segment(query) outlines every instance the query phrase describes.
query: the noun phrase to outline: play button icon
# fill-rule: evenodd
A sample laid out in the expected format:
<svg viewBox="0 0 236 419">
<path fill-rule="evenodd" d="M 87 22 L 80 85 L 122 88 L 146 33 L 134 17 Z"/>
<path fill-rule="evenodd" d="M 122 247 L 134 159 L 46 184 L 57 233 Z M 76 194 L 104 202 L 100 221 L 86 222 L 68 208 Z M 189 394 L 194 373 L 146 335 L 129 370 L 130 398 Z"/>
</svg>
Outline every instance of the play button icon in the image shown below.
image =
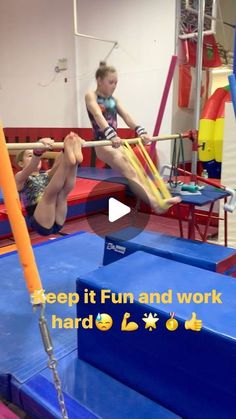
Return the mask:
<svg viewBox="0 0 236 419">
<path fill-rule="evenodd" d="M 105 236 L 110 235 L 122 229 L 131 227 L 127 236 L 126 239 L 130 240 L 134 237 L 139 234 L 139 232 L 145 229 L 149 221 L 150 214 L 139 210 L 137 200 L 131 190 L 129 182 L 125 179 L 121 177 L 106 177 L 105 181 L 94 182 L 94 180 L 88 180 L 88 186 L 95 183 L 87 197 L 85 205 L 86 216 L 86 220 L 91 231 L 97 235 L 104 238 Z M 132 184 L 132 189 L 138 190 L 139 186 Z"/>
<path fill-rule="evenodd" d="M 110 222 L 114 222 L 123 217 L 131 212 L 131 208 L 114 198 L 109 198 L 108 214 L 108 218 Z"/>
</svg>

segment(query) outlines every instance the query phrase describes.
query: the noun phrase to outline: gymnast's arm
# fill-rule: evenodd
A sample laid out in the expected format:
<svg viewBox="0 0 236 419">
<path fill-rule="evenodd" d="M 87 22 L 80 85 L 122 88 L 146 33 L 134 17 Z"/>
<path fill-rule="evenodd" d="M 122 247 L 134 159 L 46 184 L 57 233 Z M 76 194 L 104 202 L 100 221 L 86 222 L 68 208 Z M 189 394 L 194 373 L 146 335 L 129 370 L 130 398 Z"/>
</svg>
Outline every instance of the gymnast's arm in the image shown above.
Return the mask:
<svg viewBox="0 0 236 419">
<path fill-rule="evenodd" d="M 117 111 L 118 113 L 127 125 L 127 126 L 135 131 L 136 135 L 142 139 L 145 144 L 148 144 L 150 140 L 150 138 L 147 133 L 145 129 L 141 126 L 139 126 L 127 112 L 116 98 Z"/>
<path fill-rule="evenodd" d="M 123 107 L 117 99 L 116 100 L 117 111 L 120 116 L 124 121 L 129 128 L 135 130 L 138 124 L 136 124 L 132 117 L 129 114 Z"/>
<path fill-rule="evenodd" d="M 59 152 L 54 161 L 53 165 L 52 165 L 51 169 L 47 170 L 46 172 L 48 175 L 50 180 L 53 177 L 58 168 L 60 163 L 63 156 L 63 152 Z"/>
<path fill-rule="evenodd" d="M 31 160 L 27 166 L 25 167 L 15 175 L 15 179 L 18 192 L 19 191 L 21 191 L 23 187 L 25 182 L 32 173 L 37 171 L 37 170 L 41 156 L 37 156 L 33 154 L 33 150 Z"/>
<path fill-rule="evenodd" d="M 20 160 L 18 164 L 22 167 L 22 170 L 17 173 L 16 172 L 15 179 L 18 192 L 19 191 L 21 191 L 23 187 L 25 182 L 32 173 L 38 171 L 38 166 L 43 154 L 46 150 L 40 149 L 41 148 L 37 149 L 31 150 L 26 150 L 27 154 L 27 158 L 30 158 L 29 163 L 24 166 L 23 162 L 25 154 L 25 153 L 22 155 L 22 159 Z M 38 141 L 39 142 L 46 146 L 48 150 L 52 149 L 52 146 L 54 142 L 55 141 L 50 138 L 43 138 Z"/>
</svg>

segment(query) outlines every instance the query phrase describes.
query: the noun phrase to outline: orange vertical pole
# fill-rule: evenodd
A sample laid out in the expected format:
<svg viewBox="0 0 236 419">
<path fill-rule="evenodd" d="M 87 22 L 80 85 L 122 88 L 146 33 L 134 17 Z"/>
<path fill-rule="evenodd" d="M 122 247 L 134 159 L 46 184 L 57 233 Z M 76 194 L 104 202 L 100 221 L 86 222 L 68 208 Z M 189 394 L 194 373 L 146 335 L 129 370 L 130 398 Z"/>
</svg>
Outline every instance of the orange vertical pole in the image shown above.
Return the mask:
<svg viewBox="0 0 236 419">
<path fill-rule="evenodd" d="M 21 210 L 21 206 L 12 169 L 2 126 L 0 123 L 0 184 L 2 189 L 4 200 L 8 215 L 11 227 L 18 251 L 19 257 L 28 289 L 32 299 L 34 292 L 43 290 L 33 251 L 30 240 L 26 223 Z"/>
</svg>

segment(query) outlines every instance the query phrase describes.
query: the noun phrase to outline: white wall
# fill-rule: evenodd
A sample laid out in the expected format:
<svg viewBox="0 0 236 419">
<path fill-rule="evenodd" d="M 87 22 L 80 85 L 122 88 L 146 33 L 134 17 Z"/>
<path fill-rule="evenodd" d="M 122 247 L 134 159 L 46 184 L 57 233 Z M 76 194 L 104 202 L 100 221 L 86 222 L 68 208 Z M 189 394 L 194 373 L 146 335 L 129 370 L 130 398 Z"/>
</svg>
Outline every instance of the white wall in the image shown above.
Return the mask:
<svg viewBox="0 0 236 419">
<path fill-rule="evenodd" d="M 0 2 L 0 48 L 1 54 L 0 77 L 0 117 L 4 125 L 10 127 L 54 127 L 77 126 L 76 105 L 75 72 L 75 63 L 73 25 L 73 1 L 63 0 L 8 0 Z M 59 74 L 54 81 L 50 83 L 56 74 L 53 70 L 57 64 L 58 59 L 64 57 L 68 58 L 68 70 Z M 64 77 L 68 77 L 68 83 L 64 83 Z M 49 84 L 46 88 L 38 84 Z"/>
<path fill-rule="evenodd" d="M 218 88 L 228 86 L 229 84 L 228 76 L 231 74 L 232 74 L 232 68 L 222 67 L 214 69 L 212 69 L 210 71 L 210 77 L 209 90 L 209 94 L 212 95 L 215 91 Z"/>
<path fill-rule="evenodd" d="M 86 0 L 88 1 L 78 0 L 78 32 L 106 39 L 118 41 L 118 47 L 114 49 L 107 60 L 108 64 L 115 66 L 118 72 L 119 82 L 115 94 L 138 123 L 144 125 L 152 135 L 171 58 L 174 52 L 175 38 L 175 0 L 128 0 Z M 84 95 L 87 89 L 95 89 L 96 85 L 94 75 L 100 60 L 104 60 L 111 50 L 113 44 L 77 37 L 76 43 L 77 65 L 77 91 L 79 100 L 78 119 L 81 126 L 86 127 L 90 126 L 84 103 Z M 170 93 L 160 133 L 171 133 L 172 107 L 172 91 Z M 159 148 L 165 162 L 169 160 L 170 142 L 160 144 Z M 125 126 L 122 121 L 118 121 L 120 127 Z"/>
<path fill-rule="evenodd" d="M 216 27 L 216 31 L 217 35 L 216 37 L 218 42 L 224 45 L 225 50 L 233 51 L 234 49 L 234 36 L 235 30 L 227 25 L 223 25 L 221 21 L 217 21 Z M 218 19 L 221 20 L 221 19 L 226 22 L 230 24 L 235 25 L 236 21 L 236 4 L 235 0 L 218 0 Z"/>
</svg>

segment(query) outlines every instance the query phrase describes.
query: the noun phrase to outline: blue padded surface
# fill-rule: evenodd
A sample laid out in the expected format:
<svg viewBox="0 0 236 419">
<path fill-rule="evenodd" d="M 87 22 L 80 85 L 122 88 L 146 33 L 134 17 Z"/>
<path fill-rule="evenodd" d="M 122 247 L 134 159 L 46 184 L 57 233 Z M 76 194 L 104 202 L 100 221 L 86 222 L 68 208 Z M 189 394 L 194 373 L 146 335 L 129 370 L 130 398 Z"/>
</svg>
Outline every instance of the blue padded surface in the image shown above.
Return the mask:
<svg viewBox="0 0 236 419">
<path fill-rule="evenodd" d="M 121 177 L 120 173 L 112 169 L 103 168 L 87 167 L 79 167 L 77 171 L 77 177 L 85 178 L 104 181 L 112 181 L 114 184 L 116 181 L 111 179 L 112 177 L 116 178 L 117 176 L 117 183 L 121 183 L 127 185 L 128 185 L 128 181 L 125 178 Z M 215 187 L 209 186 L 205 186 L 200 195 L 193 194 L 189 195 L 181 195 L 182 202 L 188 204 L 193 204 L 198 206 L 202 206 L 223 198 L 229 196 L 229 194 L 222 190 Z"/>
<path fill-rule="evenodd" d="M 194 194 L 188 195 L 181 195 L 182 203 L 191 204 L 193 204 L 197 206 L 202 206 L 206 205 L 223 198 L 229 196 L 229 193 L 215 187 L 209 186 L 205 186 L 203 190 L 201 190 L 201 195 Z"/>
<path fill-rule="evenodd" d="M 34 419 L 41 419 L 45 418 L 49 419 L 62 418 L 59 406 L 54 385 L 40 374 L 32 378 L 22 385 L 19 392 L 17 405 L 24 410 L 25 413 Z M 83 405 L 79 403 L 66 394 L 64 394 L 64 398 L 68 416 L 71 419 L 81 418 L 86 419 L 100 419 L 91 412 Z M 14 388 L 14 383 L 13 386 L 13 394 L 19 390 Z"/>
<path fill-rule="evenodd" d="M 0 204 L 4 202 L 2 192 L 0 188 Z"/>
<path fill-rule="evenodd" d="M 133 253 L 139 249 L 148 253 L 155 254 L 170 259 L 209 270 L 214 271 L 219 271 L 224 272 L 236 265 L 236 249 L 224 247 L 222 246 L 174 237 L 163 234 L 144 231 L 133 227 L 129 227 L 113 233 L 105 238 L 104 258 L 103 263 L 105 265 L 113 262 L 121 258 Z M 119 251 L 119 246 L 122 246 L 122 251 Z M 135 237 L 130 240 L 129 237 Z"/>
<path fill-rule="evenodd" d="M 177 419 L 178 416 L 124 385 L 103 372 L 93 367 L 87 363 L 77 358 L 77 351 L 74 352 L 61 359 L 58 368 L 59 374 L 61 378 L 68 414 L 71 419 L 88 417 L 80 410 L 84 407 L 98 417 L 105 419 L 119 419 L 123 418 L 136 419 L 142 419 L 146 417 L 150 419 L 160 418 L 165 419 Z M 31 416 L 34 411 L 34 417 L 51 419 L 60 417 L 55 392 L 52 386 L 52 378 L 51 373 L 47 368 L 45 370 L 21 386 L 20 390 L 20 399 L 24 410 Z"/>
<path fill-rule="evenodd" d="M 8 236 L 12 234 L 11 231 L 11 227 L 9 221 L 7 220 L 9 219 L 5 220 L 1 222 L 0 223 L 0 238 L 1 238 L 8 235 Z"/>
<path fill-rule="evenodd" d="M 24 281 L 17 254 L 14 252 L 9 255 L 2 255 L 1 260 L 1 276 L 0 325 L 1 344 L 0 349 L 0 394 L 7 385 L 7 374 L 13 376 L 20 382 L 24 382 L 45 367 L 47 360 L 43 347 L 38 326 L 38 320 L 39 312 L 33 313 Z M 33 247 L 43 286 L 47 292 L 75 292 L 75 283 L 77 277 L 97 268 L 101 264 L 103 251 L 103 239 L 89 233 L 71 235 Z M 76 331 L 72 329 L 51 329 L 51 318 L 52 314 L 62 317 L 75 316 L 75 307 L 70 307 L 66 304 L 47 304 L 46 315 L 52 335 L 56 358 L 60 358 L 76 348 Z"/>
<path fill-rule="evenodd" d="M 128 181 L 123 177 L 121 175 L 119 172 L 112 169 L 106 168 L 86 167 L 79 167 L 77 171 L 77 177 L 96 180 L 101 181 L 108 181 L 114 183 L 118 183 L 126 185 L 128 185 Z M 116 179 L 113 178 L 118 178 Z"/>
<path fill-rule="evenodd" d="M 104 197 L 106 198 L 95 199 L 90 201 L 86 201 L 79 203 L 73 203 L 73 205 L 69 205 L 68 207 L 67 214 L 67 218 L 73 218 L 71 217 L 77 218 L 80 216 L 88 216 L 92 214 L 101 212 L 106 211 L 107 211 L 108 205 L 108 197 Z M 117 196 L 115 192 L 113 196 Z"/>
<path fill-rule="evenodd" d="M 77 284 L 77 290 L 82 293 L 85 287 L 95 291 L 97 299 L 97 304 L 78 304 L 76 316 L 84 318 L 91 314 L 95 320 L 98 313 L 109 313 L 113 319 L 113 327 L 105 333 L 94 328 L 88 330 L 80 328 L 78 332 L 78 353 L 81 358 L 156 401 L 161 403 L 179 415 L 193 419 L 234 418 L 236 406 L 236 366 L 235 362 L 236 344 L 235 314 L 236 310 L 236 283 L 234 279 L 212 272 L 142 252 L 138 252 L 80 278 Z M 222 293 L 222 304 L 197 304 L 192 302 L 181 304 L 177 302 L 176 293 L 188 292 L 197 293 L 210 292 L 214 289 Z M 100 293 L 103 288 L 118 293 L 132 292 L 136 298 L 134 304 L 113 304 L 109 301 L 104 303 L 100 302 Z M 172 290 L 174 301 L 170 304 L 159 303 L 142 304 L 137 301 L 139 293 L 166 292 Z M 120 325 L 125 312 L 131 313 L 130 319 L 138 323 L 140 329 L 131 333 L 120 331 Z M 199 333 L 185 330 L 184 322 L 191 318 L 192 312 L 196 312 L 197 318 L 203 320 L 203 329 Z M 150 312 L 159 316 L 157 329 L 151 332 L 144 329 L 143 315 Z M 170 317 L 170 312 L 175 312 L 175 317 L 180 324 L 176 332 L 169 332 L 164 325 Z"/>
</svg>

